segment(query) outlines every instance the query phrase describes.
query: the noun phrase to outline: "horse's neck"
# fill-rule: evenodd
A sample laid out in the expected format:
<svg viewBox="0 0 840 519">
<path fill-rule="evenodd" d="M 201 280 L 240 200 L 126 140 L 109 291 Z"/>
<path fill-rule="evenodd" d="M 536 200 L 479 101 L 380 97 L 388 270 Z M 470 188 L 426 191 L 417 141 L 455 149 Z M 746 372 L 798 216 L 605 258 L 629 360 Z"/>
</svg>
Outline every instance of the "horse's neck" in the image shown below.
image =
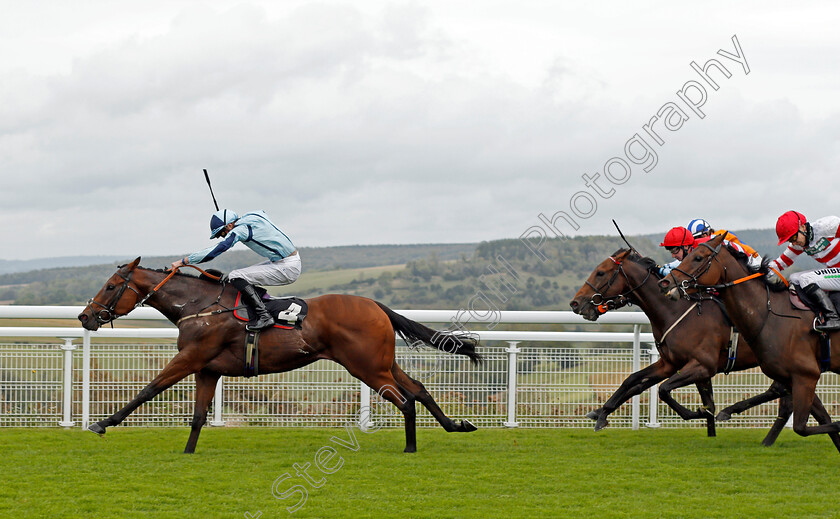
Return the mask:
<svg viewBox="0 0 840 519">
<path fill-rule="evenodd" d="M 197 279 L 191 277 L 175 275 L 161 286 L 156 293 L 147 299 L 145 304 L 154 308 L 175 324 L 181 317 L 211 304 L 219 294 L 202 295 L 203 292 L 198 285 L 203 283 Z M 165 279 L 168 274 L 154 271 L 144 271 L 142 290 L 146 295 Z"/>
<path fill-rule="evenodd" d="M 752 347 L 756 346 L 756 340 L 760 335 L 769 316 L 767 309 L 768 290 L 761 278 L 745 282 L 721 290 L 721 298 L 729 316 L 733 323 L 749 342 Z M 724 263 L 727 273 L 726 279 L 722 282 L 730 282 L 749 275 L 733 257 L 732 259 Z"/>
<path fill-rule="evenodd" d="M 632 287 L 639 287 L 629 296 L 646 315 L 650 321 L 653 329 L 665 330 L 685 311 L 686 305 L 680 302 L 676 302 L 663 295 L 657 284 L 658 278 L 639 265 L 634 264 L 629 269 L 627 264 L 624 270 Z"/>
</svg>

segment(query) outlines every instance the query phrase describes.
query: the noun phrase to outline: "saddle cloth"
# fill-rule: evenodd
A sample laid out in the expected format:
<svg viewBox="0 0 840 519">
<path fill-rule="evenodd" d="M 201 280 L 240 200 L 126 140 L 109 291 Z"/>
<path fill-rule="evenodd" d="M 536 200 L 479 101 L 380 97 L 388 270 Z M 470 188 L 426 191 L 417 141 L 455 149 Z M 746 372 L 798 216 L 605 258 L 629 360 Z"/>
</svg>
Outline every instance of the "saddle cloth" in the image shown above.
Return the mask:
<svg viewBox="0 0 840 519">
<path fill-rule="evenodd" d="M 256 287 L 257 292 L 261 297 L 269 313 L 275 320 L 275 328 L 290 329 L 301 329 L 302 324 L 307 314 L 308 306 L 305 300 L 297 297 L 290 297 L 274 298 L 268 295 L 264 289 L 260 287 Z M 241 293 L 237 293 L 235 305 L 244 307 L 234 311 L 234 315 L 237 319 L 251 323 L 255 322 L 256 318 L 255 314 L 251 308 L 244 305 L 241 301 Z"/>
</svg>

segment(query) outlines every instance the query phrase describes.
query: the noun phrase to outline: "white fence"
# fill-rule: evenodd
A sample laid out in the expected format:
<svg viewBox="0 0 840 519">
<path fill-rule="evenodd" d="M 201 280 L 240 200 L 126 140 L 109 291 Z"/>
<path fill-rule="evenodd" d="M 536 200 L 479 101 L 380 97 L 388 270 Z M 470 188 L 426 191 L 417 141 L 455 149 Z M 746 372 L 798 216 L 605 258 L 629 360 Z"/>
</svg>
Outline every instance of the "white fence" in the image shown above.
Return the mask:
<svg viewBox="0 0 840 519">
<path fill-rule="evenodd" d="M 584 325 L 599 331 L 477 330 L 485 363 L 475 368 L 465 358 L 427 349 L 398 348 L 398 361 L 405 371 L 422 382 L 449 416 L 468 419 L 483 427 L 591 427 L 584 415 L 604 402 L 626 376 L 657 359 L 651 334 L 641 332 L 649 324 L 643 313 L 618 312 L 605 315 L 594 325 L 569 312 L 502 312 L 501 324 L 539 324 Z M 92 333 L 77 327 L 0 327 L 0 363 L 0 426 L 85 426 L 111 414 L 135 396 L 174 355 L 177 330 L 170 325 L 164 328 L 104 328 Z M 295 371 L 246 379 L 224 377 L 218 384 L 208 423 L 215 425 L 322 426 L 342 425 L 362 407 L 371 406 L 373 420 L 385 426 L 402 426 L 397 411 L 335 363 L 320 361 Z M 135 411 L 123 425 L 176 426 L 189 424 L 193 413 L 194 385 L 191 376 Z M 611 426 L 639 428 L 640 424 L 671 427 L 702 426 L 701 422 L 685 423 L 657 399 L 656 387 L 624 405 L 610 417 Z M 756 369 L 714 378 L 715 399 L 719 409 L 765 390 L 771 382 Z M 26 307 L 0 306 L 0 319 L 74 319 L 82 307 Z M 768 426 L 776 417 L 776 404 L 765 404 L 721 426 Z M 830 414 L 838 415 L 840 386 L 835 375 L 825 375 L 818 390 Z M 455 311 L 412 310 L 399 313 L 434 326 L 453 321 Z M 692 409 L 701 404 L 694 387 L 675 391 L 676 398 Z M 145 307 L 132 312 L 131 319 L 161 320 L 160 313 Z M 62 338 L 63 344 L 13 343 L 11 338 Z M 434 419 L 418 405 L 418 425 L 434 426 Z M 127 339 L 165 339 L 160 343 L 116 343 Z M 622 325 L 633 332 L 607 331 L 613 325 Z"/>
</svg>

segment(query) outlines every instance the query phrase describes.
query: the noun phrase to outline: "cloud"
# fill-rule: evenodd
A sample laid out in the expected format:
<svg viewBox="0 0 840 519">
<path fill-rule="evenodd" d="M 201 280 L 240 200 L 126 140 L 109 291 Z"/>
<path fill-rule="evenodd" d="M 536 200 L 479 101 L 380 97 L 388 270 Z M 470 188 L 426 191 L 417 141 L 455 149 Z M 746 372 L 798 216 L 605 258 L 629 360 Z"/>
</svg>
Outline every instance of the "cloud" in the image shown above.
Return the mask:
<svg viewBox="0 0 840 519">
<path fill-rule="evenodd" d="M 238 211 L 265 209 L 303 246 L 360 243 L 476 241 L 520 235 L 542 213 L 568 209 L 570 197 L 585 187 L 581 175 L 599 172 L 608 159 L 622 153 L 624 145 L 693 74 L 687 63 L 715 56 L 717 48 L 730 48 L 731 33 L 711 41 L 723 30 L 702 17 L 691 28 L 663 25 L 659 34 L 643 20 L 601 20 L 591 12 L 577 17 L 567 8 L 543 11 L 529 4 L 520 11 L 492 3 L 480 14 L 457 3 L 415 2 L 362 5 L 349 2 L 298 2 L 293 7 L 240 3 L 152 2 L 129 18 L 104 10 L 100 22 L 87 20 L 91 12 L 58 11 L 79 28 L 64 48 L 54 47 L 55 63 L 4 68 L 0 110 L 0 165 L 5 186 L 0 192 L 0 219 L 17 223 L 0 230 L 1 258 L 78 254 L 176 254 L 206 246 L 206 226 L 212 207 L 200 170 L 208 167 L 219 202 Z M 832 213 L 830 189 L 822 188 L 838 166 L 837 110 L 830 104 L 817 117 L 788 82 L 800 52 L 829 59 L 836 47 L 817 36 L 799 52 L 781 51 L 788 39 L 763 31 L 741 36 L 753 69 L 748 77 L 738 70 L 706 101 L 707 118 L 692 118 L 657 150 L 660 162 L 650 174 L 639 171 L 609 199 L 599 199 L 597 214 L 582 224 L 580 233 L 611 232 L 610 217 L 626 217 L 643 232 L 665 229 L 696 216 L 725 219 L 727 226 L 772 226 L 777 210 L 801 202 L 817 213 Z M 834 70 L 827 66 L 803 65 L 811 89 Z M 676 13 L 672 8 L 647 12 L 655 26 Z M 807 201 L 796 199 L 795 185 L 815 186 Z M 46 56 L 32 38 L 33 56 Z M 627 41 L 622 36 L 636 31 L 641 38 Z M 682 31 L 698 38 L 671 38 Z"/>
</svg>

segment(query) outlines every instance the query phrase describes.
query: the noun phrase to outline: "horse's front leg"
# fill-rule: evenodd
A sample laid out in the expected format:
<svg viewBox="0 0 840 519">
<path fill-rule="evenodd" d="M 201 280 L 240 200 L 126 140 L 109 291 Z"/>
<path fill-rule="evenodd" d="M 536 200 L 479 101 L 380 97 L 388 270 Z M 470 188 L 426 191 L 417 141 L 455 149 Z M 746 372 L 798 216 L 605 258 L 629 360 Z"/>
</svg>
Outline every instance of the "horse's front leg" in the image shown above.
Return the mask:
<svg viewBox="0 0 840 519">
<path fill-rule="evenodd" d="M 194 453 L 201 429 L 206 422 L 209 406 L 214 396 L 217 383 L 221 375 L 219 373 L 203 371 L 197 372 L 195 377 L 196 385 L 196 396 L 193 419 L 191 425 L 191 431 L 184 453 Z"/>
<path fill-rule="evenodd" d="M 715 418 L 714 414 L 715 410 L 715 405 L 713 397 L 713 389 L 711 379 L 706 379 L 695 383 L 701 398 L 703 409 L 707 414 L 706 416 L 707 426 L 707 437 L 715 437 L 716 433 Z"/>
<path fill-rule="evenodd" d="M 607 417 L 625 402 L 673 374 L 675 369 L 671 364 L 660 358 L 658 361 L 628 376 L 603 406 L 590 412 L 586 416 L 596 422 L 594 430 L 599 431 L 608 425 Z"/>
<path fill-rule="evenodd" d="M 671 396 L 671 391 L 690 384 L 698 384 L 710 379 L 712 375 L 708 369 L 696 360 L 692 360 L 674 375 L 660 385 L 659 390 L 659 398 L 678 414 L 683 420 L 702 419 L 713 418 L 714 414 L 710 412 L 706 403 L 697 411 L 691 411 L 680 404 Z"/>
<path fill-rule="evenodd" d="M 101 435 L 105 434 L 107 427 L 118 425 L 136 409 L 143 404 L 186 377 L 202 369 L 207 362 L 199 352 L 200 348 L 196 345 L 183 348 L 180 352 L 173 357 L 163 370 L 124 407 L 109 417 L 89 426 L 88 430 Z"/>
</svg>

